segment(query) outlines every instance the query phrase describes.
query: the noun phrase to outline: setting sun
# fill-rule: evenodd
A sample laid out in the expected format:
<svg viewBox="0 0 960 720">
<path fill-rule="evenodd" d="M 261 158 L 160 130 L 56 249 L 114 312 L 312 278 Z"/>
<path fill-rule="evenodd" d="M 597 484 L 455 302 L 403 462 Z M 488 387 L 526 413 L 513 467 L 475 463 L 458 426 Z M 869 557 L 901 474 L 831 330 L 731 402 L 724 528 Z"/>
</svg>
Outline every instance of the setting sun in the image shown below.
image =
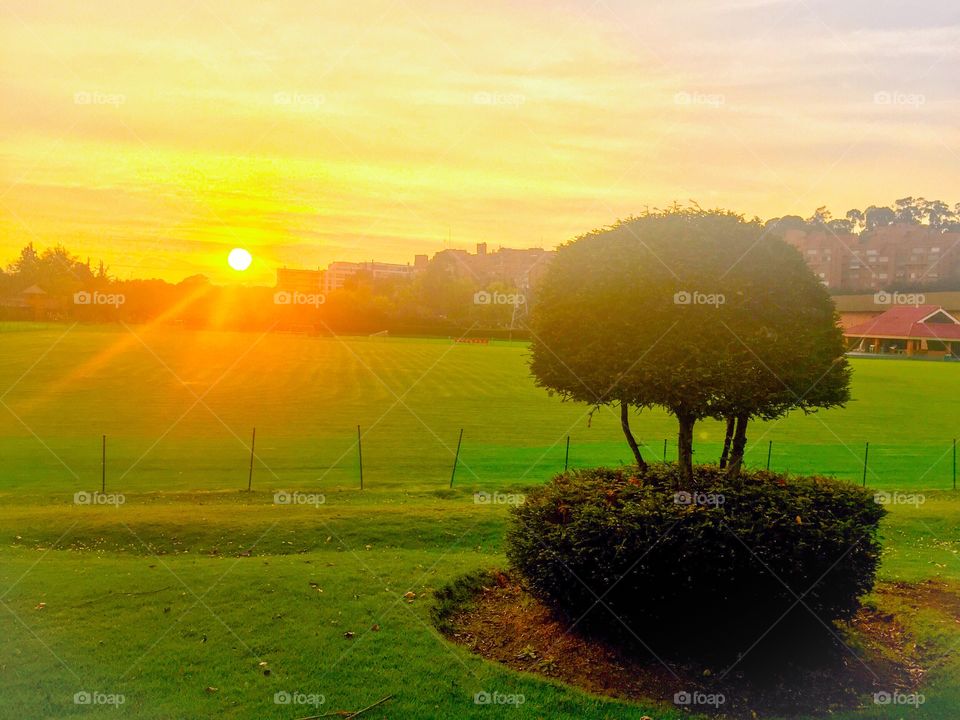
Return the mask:
<svg viewBox="0 0 960 720">
<path fill-rule="evenodd" d="M 234 248 L 229 254 L 228 259 L 228 263 L 231 268 L 237 271 L 244 271 L 248 269 L 252 261 L 252 256 L 249 251 L 241 248 Z"/>
</svg>

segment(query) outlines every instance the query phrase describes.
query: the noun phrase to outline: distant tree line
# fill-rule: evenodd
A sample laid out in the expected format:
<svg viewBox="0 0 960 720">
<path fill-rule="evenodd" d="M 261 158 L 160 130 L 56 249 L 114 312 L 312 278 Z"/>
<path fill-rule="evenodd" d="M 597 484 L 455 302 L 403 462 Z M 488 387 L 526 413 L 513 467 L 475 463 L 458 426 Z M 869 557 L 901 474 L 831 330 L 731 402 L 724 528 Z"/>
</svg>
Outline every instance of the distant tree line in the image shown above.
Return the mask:
<svg viewBox="0 0 960 720">
<path fill-rule="evenodd" d="M 343 288 L 322 297 L 292 298 L 290 303 L 278 302 L 273 288 L 213 285 L 205 275 L 190 276 L 177 284 L 157 279 L 121 280 L 111 276 L 105 263 L 84 261 L 60 245 L 39 251 L 30 243 L 5 269 L 0 266 L 0 319 L 28 319 L 141 322 L 156 321 L 189 326 L 246 329 L 288 328 L 308 331 L 346 333 L 373 333 L 385 331 L 407 334 L 450 335 L 526 336 L 526 318 L 536 300 L 535 289 L 519 290 L 512 282 L 471 276 L 452 255 L 437 254 L 423 271 L 410 278 L 382 278 L 363 271 L 350 278 Z M 817 208 L 811 217 L 788 215 L 768 220 L 764 226 L 778 236 L 789 229 L 867 234 L 885 226 L 904 224 L 927 227 L 936 232 L 960 232 L 960 204 L 907 196 L 890 205 L 848 210 L 843 218 L 834 218 L 826 207 Z M 892 288 L 901 291 L 958 289 L 957 279 L 943 278 L 932 283 Z"/>
<path fill-rule="evenodd" d="M 892 206 L 880 206 L 872 205 L 863 210 L 855 208 L 848 210 L 842 218 L 835 218 L 826 207 L 817 208 L 811 217 L 805 219 L 797 215 L 788 215 L 768 221 L 768 225 L 773 224 L 780 230 L 795 229 L 807 231 L 818 230 L 829 230 L 836 234 L 867 233 L 882 227 L 897 224 L 922 225 L 941 232 L 960 232 L 960 202 L 952 205 L 940 200 L 927 200 L 923 198 L 906 197 L 895 201 Z"/>
<path fill-rule="evenodd" d="M 31 243 L 0 274 L 0 319 L 75 320 L 83 321 L 160 322 L 199 328 L 249 329 L 289 329 L 308 332 L 361 333 L 392 332 L 410 334 L 522 337 L 525 315 L 533 298 L 506 282 L 466 276 L 455 260 L 440 254 L 413 278 L 382 278 L 363 271 L 347 280 L 345 287 L 325 295 L 317 293 L 278 293 L 277 288 L 215 285 L 204 275 L 195 275 L 175 284 L 159 279 L 122 280 L 112 276 L 107 265 L 84 261 L 60 245 L 38 252 Z"/>
</svg>

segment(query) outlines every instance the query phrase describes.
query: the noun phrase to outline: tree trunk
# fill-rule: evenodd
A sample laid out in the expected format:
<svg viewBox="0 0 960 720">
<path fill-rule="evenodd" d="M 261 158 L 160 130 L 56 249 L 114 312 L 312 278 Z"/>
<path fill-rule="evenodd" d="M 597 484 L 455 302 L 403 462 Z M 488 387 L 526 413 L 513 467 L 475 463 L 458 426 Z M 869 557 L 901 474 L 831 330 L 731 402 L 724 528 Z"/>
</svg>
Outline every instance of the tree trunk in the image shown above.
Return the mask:
<svg viewBox="0 0 960 720">
<path fill-rule="evenodd" d="M 719 467 L 723 470 L 727 465 L 734 433 L 736 420 L 734 416 L 728 416 L 726 419 L 726 428 L 723 448 L 719 463 Z"/>
<path fill-rule="evenodd" d="M 736 429 L 733 438 L 728 470 L 728 477 L 733 478 L 738 477 L 743 463 L 745 447 L 747 442 L 746 430 L 749 419 L 749 415 L 745 414 L 741 414 L 736 417 Z"/>
<path fill-rule="evenodd" d="M 647 465 L 642 456 L 638 445 L 631 431 L 629 421 L 629 404 L 625 401 L 621 401 L 621 426 L 628 444 L 634 455 L 638 468 L 642 471 L 647 470 Z"/>
<path fill-rule="evenodd" d="M 693 470 L 693 432 L 695 420 L 693 417 L 678 415 L 679 430 L 678 435 L 678 464 L 681 471 L 682 477 L 687 487 L 692 487 L 694 483 Z"/>
</svg>

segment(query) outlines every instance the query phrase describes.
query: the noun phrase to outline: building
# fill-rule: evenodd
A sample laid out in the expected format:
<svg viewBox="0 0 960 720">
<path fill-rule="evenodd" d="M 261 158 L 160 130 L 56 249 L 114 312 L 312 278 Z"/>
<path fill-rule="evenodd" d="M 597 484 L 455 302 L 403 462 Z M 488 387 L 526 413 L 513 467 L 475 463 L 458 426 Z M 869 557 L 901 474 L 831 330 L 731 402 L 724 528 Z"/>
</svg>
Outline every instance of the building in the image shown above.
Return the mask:
<svg viewBox="0 0 960 720">
<path fill-rule="evenodd" d="M 546 270 L 555 252 L 537 248 L 517 249 L 501 248 L 490 253 L 487 243 L 477 243 L 475 255 L 461 249 L 450 249 L 439 252 L 434 256 L 434 260 L 445 258 L 452 260 L 450 266 L 456 268 L 462 277 L 469 278 L 482 285 L 486 285 L 492 282 L 500 282 L 520 288 L 529 288 L 535 285 Z"/>
<path fill-rule="evenodd" d="M 282 268 L 277 270 L 277 288 L 281 290 L 309 293 L 316 293 L 320 292 L 323 275 L 323 271 L 319 270 L 311 270 Z"/>
<path fill-rule="evenodd" d="M 841 326 L 846 329 L 873 319 L 888 311 L 892 305 L 936 305 L 943 308 L 952 315 L 960 317 L 960 291 L 940 291 L 920 293 L 894 293 L 881 291 L 877 293 L 836 295 L 832 298 L 840 315 Z"/>
<path fill-rule="evenodd" d="M 360 273 L 366 273 L 376 279 L 396 278 L 400 279 L 412 277 L 416 270 L 416 266 L 372 261 L 359 263 L 338 261 L 330 264 L 322 273 L 321 288 L 324 293 L 342 289 L 349 279 Z"/>
<path fill-rule="evenodd" d="M 518 249 L 501 248 L 489 253 L 487 243 L 478 243 L 476 255 L 461 249 L 448 249 L 436 253 L 432 261 L 424 254 L 416 254 L 413 265 L 379 262 L 334 262 L 329 264 L 325 270 L 311 270 L 282 268 L 277 271 L 277 289 L 309 293 L 318 292 L 327 293 L 344 288 L 349 279 L 360 273 L 365 273 L 376 279 L 407 279 L 424 270 L 434 261 L 447 261 L 457 274 L 483 285 L 493 282 L 500 282 L 520 288 L 529 288 L 536 283 L 545 271 L 553 252 L 540 248 Z"/>
<path fill-rule="evenodd" d="M 826 230 L 808 231 L 794 229 L 786 231 L 784 240 L 799 250 L 811 268 L 826 286 L 832 289 L 857 290 L 872 290 L 898 286 L 916 286 L 948 279 L 960 279 L 960 233 L 952 232 L 946 233 L 923 225 L 893 224 L 861 234 L 837 234 Z"/>
<path fill-rule="evenodd" d="M 343 288 L 348 280 L 359 273 L 366 272 L 378 279 L 394 277 L 398 278 L 411 277 L 420 267 L 408 265 L 377 262 L 333 262 L 324 270 L 314 270 L 282 268 L 277 270 L 277 278 L 276 285 L 278 289 L 308 293 L 326 293 Z"/>
<path fill-rule="evenodd" d="M 64 310 L 64 304 L 61 298 L 53 297 L 37 285 L 31 285 L 21 292 L 6 298 L 0 298 L 0 308 L 7 310 L 3 315 L 20 319 L 32 319 L 37 321 L 54 316 Z"/>
<path fill-rule="evenodd" d="M 960 320 L 938 305 L 895 306 L 876 317 L 844 329 L 844 333 L 851 351 L 880 355 L 901 355 L 933 358 L 960 357 Z"/>
</svg>

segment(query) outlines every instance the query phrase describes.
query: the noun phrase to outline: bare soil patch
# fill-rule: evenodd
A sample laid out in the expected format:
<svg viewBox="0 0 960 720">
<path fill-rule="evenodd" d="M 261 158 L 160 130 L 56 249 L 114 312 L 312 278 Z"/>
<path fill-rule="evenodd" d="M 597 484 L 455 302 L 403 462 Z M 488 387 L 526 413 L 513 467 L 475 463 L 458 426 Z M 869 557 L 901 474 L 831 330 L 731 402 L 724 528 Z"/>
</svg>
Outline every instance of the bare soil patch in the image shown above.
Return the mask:
<svg viewBox="0 0 960 720">
<path fill-rule="evenodd" d="M 872 704 L 873 692 L 916 692 L 924 678 L 924 651 L 902 621 L 884 608 L 886 598 L 897 599 L 889 605 L 912 608 L 928 608 L 955 618 L 960 616 L 960 593 L 934 581 L 919 584 L 891 583 L 877 586 L 878 608 L 864 607 L 850 625 L 837 631 L 845 645 L 816 669 L 794 668 L 760 678 L 749 670 L 722 668 L 630 655 L 599 639 L 568 631 L 570 624 L 525 591 L 513 578 L 498 572 L 472 598 L 450 612 L 442 626 L 450 638 L 486 658 L 520 671 L 535 673 L 582 688 L 591 693 L 629 700 L 660 701 L 673 707 L 676 693 L 702 693 L 701 697 L 723 694 L 724 702 L 714 707 L 702 704 L 689 709 L 726 718 L 761 718 L 773 715 L 823 714 Z"/>
</svg>

